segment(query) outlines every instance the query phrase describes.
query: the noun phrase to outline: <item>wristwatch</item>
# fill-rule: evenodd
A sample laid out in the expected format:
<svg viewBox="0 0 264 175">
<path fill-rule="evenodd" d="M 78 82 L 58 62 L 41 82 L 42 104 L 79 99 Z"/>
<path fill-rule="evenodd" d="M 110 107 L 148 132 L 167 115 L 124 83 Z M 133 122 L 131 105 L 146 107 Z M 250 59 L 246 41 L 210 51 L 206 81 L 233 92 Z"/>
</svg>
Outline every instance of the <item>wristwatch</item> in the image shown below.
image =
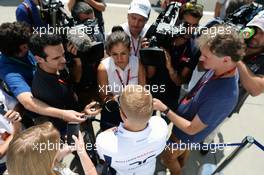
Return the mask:
<svg viewBox="0 0 264 175">
<path fill-rule="evenodd" d="M 161 115 L 163 116 L 167 116 L 167 115 L 170 110 L 170 108 L 168 107 L 163 111 L 161 111 Z"/>
</svg>

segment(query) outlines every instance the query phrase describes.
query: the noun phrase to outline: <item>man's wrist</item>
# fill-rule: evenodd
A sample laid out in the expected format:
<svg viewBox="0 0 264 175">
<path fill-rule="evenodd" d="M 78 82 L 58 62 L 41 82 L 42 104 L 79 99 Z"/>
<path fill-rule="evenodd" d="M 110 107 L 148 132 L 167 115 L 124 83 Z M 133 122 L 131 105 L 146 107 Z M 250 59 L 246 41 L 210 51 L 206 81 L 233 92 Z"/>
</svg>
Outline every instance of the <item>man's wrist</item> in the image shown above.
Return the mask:
<svg viewBox="0 0 264 175">
<path fill-rule="evenodd" d="M 162 117 L 163 116 L 167 116 L 168 112 L 169 114 L 170 108 L 166 106 L 166 109 L 162 111 L 161 112 Z"/>
<path fill-rule="evenodd" d="M 168 71 L 171 77 L 172 76 L 177 76 L 177 71 L 176 71 L 172 68 L 168 70 Z"/>
</svg>

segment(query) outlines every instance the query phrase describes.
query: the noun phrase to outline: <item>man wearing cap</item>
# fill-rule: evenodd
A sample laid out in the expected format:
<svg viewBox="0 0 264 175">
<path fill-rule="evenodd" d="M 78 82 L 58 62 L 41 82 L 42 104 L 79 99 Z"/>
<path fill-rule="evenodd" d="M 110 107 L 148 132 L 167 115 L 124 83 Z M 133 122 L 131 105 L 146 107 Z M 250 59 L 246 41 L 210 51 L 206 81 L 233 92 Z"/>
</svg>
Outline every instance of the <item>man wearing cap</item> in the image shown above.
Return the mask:
<svg viewBox="0 0 264 175">
<path fill-rule="evenodd" d="M 141 40 L 145 35 L 149 27 L 146 23 L 149 17 L 151 10 L 151 5 L 149 1 L 150 0 L 133 0 L 130 5 L 129 9 L 128 10 L 128 14 L 127 16 L 128 22 L 121 25 L 125 32 L 130 36 L 131 42 L 131 54 L 135 55 L 135 56 L 139 57 L 139 52 L 141 45 Z"/>
<path fill-rule="evenodd" d="M 246 56 L 243 60 L 243 62 L 241 61 L 237 63 L 240 76 L 240 81 L 244 88 L 240 88 L 240 99 L 235 112 L 239 111 L 240 107 L 241 107 L 248 96 L 249 95 L 255 96 L 259 95 L 264 92 L 264 76 L 263 78 L 264 72 L 264 10 L 263 10 L 250 21 L 246 26 L 252 29 L 253 29 L 255 34 L 247 42 L 247 47 Z"/>
</svg>

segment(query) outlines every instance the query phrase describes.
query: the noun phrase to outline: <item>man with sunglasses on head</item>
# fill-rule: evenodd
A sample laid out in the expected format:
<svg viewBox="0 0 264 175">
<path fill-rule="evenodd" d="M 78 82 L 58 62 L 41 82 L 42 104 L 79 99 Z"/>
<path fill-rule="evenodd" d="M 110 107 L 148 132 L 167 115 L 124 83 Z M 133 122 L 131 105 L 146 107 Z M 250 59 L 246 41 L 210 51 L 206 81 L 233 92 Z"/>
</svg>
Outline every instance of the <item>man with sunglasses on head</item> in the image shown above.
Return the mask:
<svg viewBox="0 0 264 175">
<path fill-rule="evenodd" d="M 248 29 L 243 31 L 245 38 L 247 35 L 249 29 L 252 33 L 253 32 L 251 37 L 247 39 L 246 40 L 247 46 L 246 55 L 243 61 L 238 62 L 238 68 L 240 76 L 240 81 L 242 85 L 245 88 L 240 88 L 240 96 L 238 104 L 235 110 L 235 112 L 239 112 L 240 109 L 244 102 L 248 96 L 249 95 L 255 96 L 259 95 L 264 92 L 264 36 L 264 10 L 263 10 L 256 15 L 247 25 Z"/>
<path fill-rule="evenodd" d="M 155 116 L 151 116 L 153 111 L 152 96 L 149 91 L 142 86 L 138 85 L 127 85 L 122 92 L 119 98 L 120 110 L 120 114 L 123 122 L 117 127 L 115 127 L 100 133 L 96 139 L 96 143 L 97 151 L 101 159 L 105 161 L 107 165 L 113 168 L 120 175 L 128 175 L 132 174 L 141 175 L 153 175 L 155 170 L 156 158 L 163 150 L 166 144 L 166 139 L 168 132 L 168 128 L 166 122 L 161 117 Z"/>
<path fill-rule="evenodd" d="M 243 58 L 245 46 L 243 39 L 238 33 L 230 27 L 223 25 L 215 26 L 216 30 L 205 33 L 198 39 L 199 46 L 201 51 L 201 55 L 200 60 L 205 68 L 208 70 L 189 93 L 181 100 L 178 108 L 175 112 L 169 108 L 158 99 L 154 99 L 154 109 L 161 111 L 174 124 L 172 134 L 169 142 L 178 143 L 177 147 L 173 144 L 169 144 L 169 148 L 165 150 L 162 159 L 173 175 L 179 175 L 184 164 L 188 157 L 189 152 L 186 148 L 197 150 L 198 148 L 189 147 L 191 143 L 195 143 L 196 146 L 208 136 L 233 110 L 238 100 L 238 75 L 236 70 L 237 62 Z"/>
<path fill-rule="evenodd" d="M 198 4 L 190 2 L 185 4 L 181 7 L 179 20 L 176 26 L 180 26 L 181 34 L 176 37 L 172 39 L 172 42 L 170 48 L 167 53 L 166 61 L 166 65 L 162 65 L 158 67 L 151 66 L 147 66 L 147 76 L 149 80 L 149 84 L 154 86 L 158 85 L 159 87 L 165 85 L 165 92 L 153 92 L 153 96 L 160 99 L 173 110 L 176 110 L 178 105 L 177 101 L 178 101 L 180 95 L 181 85 L 187 83 L 191 76 L 192 72 L 196 65 L 198 61 L 198 57 L 195 53 L 199 53 L 194 41 L 193 36 L 195 30 L 198 26 L 201 18 L 203 14 L 203 7 Z M 142 45 L 146 44 L 147 43 L 142 43 Z"/>
</svg>

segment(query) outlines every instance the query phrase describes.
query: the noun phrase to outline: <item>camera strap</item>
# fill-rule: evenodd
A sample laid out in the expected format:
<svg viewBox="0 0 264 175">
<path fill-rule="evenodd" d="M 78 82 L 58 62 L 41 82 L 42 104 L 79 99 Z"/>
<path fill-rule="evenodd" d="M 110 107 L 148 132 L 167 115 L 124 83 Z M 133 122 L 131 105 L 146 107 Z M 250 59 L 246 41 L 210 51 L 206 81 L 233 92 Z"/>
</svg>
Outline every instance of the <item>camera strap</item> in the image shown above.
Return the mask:
<svg viewBox="0 0 264 175">
<path fill-rule="evenodd" d="M 116 68 L 116 73 L 122 85 L 122 87 L 126 87 L 124 86 L 128 85 L 130 77 L 130 69 L 128 69 L 127 77 L 127 81 L 125 85 L 122 79 L 118 70 Z"/>
</svg>

